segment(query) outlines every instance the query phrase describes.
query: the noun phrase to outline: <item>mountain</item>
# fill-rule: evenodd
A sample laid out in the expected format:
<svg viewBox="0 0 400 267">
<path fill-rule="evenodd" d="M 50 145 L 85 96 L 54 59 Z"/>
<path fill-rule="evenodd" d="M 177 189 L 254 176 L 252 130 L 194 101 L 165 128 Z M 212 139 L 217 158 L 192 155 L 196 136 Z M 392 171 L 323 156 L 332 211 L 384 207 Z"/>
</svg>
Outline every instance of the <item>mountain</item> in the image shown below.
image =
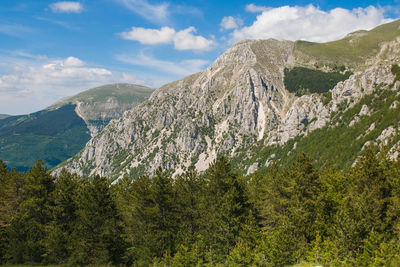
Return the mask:
<svg viewBox="0 0 400 267">
<path fill-rule="evenodd" d="M 48 109 L 52 110 L 68 104 L 76 105 L 76 114 L 84 120 L 90 131 L 92 137 L 96 136 L 112 119 L 122 117 L 123 112 L 132 108 L 138 105 L 149 98 L 151 94 L 154 90 L 144 86 L 128 84 L 110 84 L 88 90 L 74 96 L 62 100 L 52 105 Z"/>
<path fill-rule="evenodd" d="M 24 171 L 31 167 L 38 158 L 44 159 L 49 169 L 79 152 L 90 138 L 94 136 L 108 124 L 110 120 L 122 116 L 123 112 L 139 104 L 147 99 L 154 90 L 141 86 L 126 84 L 113 84 L 91 89 L 72 97 L 64 99 L 45 109 L 28 115 L 9 116 L 0 120 L 0 158 L 4 160 L 9 167 L 15 167 L 20 170 Z"/>
<path fill-rule="evenodd" d="M 112 121 L 101 133 L 90 140 L 82 151 L 56 168 L 55 174 L 63 168 L 81 175 L 104 175 L 114 180 L 126 176 L 134 177 L 146 172 L 153 173 L 159 167 L 170 169 L 176 174 L 182 173 L 192 165 L 199 171 L 204 171 L 220 153 L 232 157 L 238 167 L 245 173 L 251 173 L 274 162 L 289 160 L 290 153 L 303 150 L 325 150 L 328 155 L 334 150 L 339 158 L 342 151 L 334 148 L 338 143 L 343 146 L 352 145 L 351 153 L 344 148 L 346 164 L 354 162 L 358 153 L 367 142 L 385 143 L 389 136 L 395 135 L 398 127 L 397 97 L 396 67 L 400 60 L 400 20 L 377 27 L 373 30 L 353 33 L 340 40 L 326 43 L 296 42 L 271 40 L 250 40 L 237 43 L 205 70 L 161 87 L 153 93 L 149 100 L 127 112 L 120 118 Z M 322 153 L 322 159 L 331 158 Z M 334 138 L 347 138 L 342 140 Z"/>
</svg>

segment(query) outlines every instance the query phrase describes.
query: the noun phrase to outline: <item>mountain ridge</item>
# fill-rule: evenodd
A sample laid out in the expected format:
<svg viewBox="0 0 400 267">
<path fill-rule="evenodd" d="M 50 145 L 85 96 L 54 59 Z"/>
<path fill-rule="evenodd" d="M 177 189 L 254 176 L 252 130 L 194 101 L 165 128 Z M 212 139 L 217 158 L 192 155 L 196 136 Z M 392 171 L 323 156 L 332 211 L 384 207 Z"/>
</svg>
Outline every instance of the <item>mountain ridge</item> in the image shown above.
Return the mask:
<svg viewBox="0 0 400 267">
<path fill-rule="evenodd" d="M 30 168 L 38 158 L 44 159 L 49 169 L 75 154 L 82 149 L 88 140 L 106 126 L 111 119 L 121 116 L 124 111 L 131 108 L 149 97 L 153 90 L 147 87 L 125 84 L 116 84 L 97 87 L 60 101 L 40 111 L 25 115 L 10 116 L 0 120 L 0 156 L 11 168 L 16 167 L 20 170 L 24 171 Z"/>
<path fill-rule="evenodd" d="M 377 34 L 381 32 L 386 33 L 399 26 L 399 20 L 370 31 L 373 45 L 366 48 L 369 52 L 353 61 L 330 61 L 329 57 L 315 58 L 315 46 L 329 47 L 333 44 L 350 45 L 354 37 L 324 44 L 313 44 L 311 50 L 298 49 L 296 42 L 271 40 L 253 40 L 241 41 L 229 49 L 205 70 L 161 87 L 153 93 L 148 101 L 126 112 L 122 118 L 113 121 L 96 137 L 91 139 L 80 153 L 57 168 L 56 173 L 64 167 L 69 171 L 88 176 L 99 174 L 116 179 L 126 176 L 135 176 L 147 172 L 153 173 L 158 166 L 174 170 L 175 175 L 184 172 L 192 164 L 199 171 L 205 170 L 212 161 L 221 153 L 233 157 L 253 143 L 262 141 L 264 146 L 281 145 L 294 138 L 323 127 L 329 122 L 332 112 L 337 112 L 339 105 L 351 105 L 358 102 L 366 93 L 372 93 L 379 83 L 389 83 L 394 79 L 389 67 L 399 62 L 399 48 L 398 31 L 390 34 Z M 306 67 L 327 73 L 342 69 L 356 72 L 345 81 L 339 82 L 334 89 L 328 87 L 325 94 L 306 94 L 298 96 L 288 91 L 284 84 L 285 70 L 298 66 Z M 369 50 L 377 44 L 381 50 Z M 330 58 L 338 51 L 331 49 Z M 377 40 L 376 35 L 383 37 Z"/>
<path fill-rule="evenodd" d="M 75 104 L 76 106 L 75 113 L 85 121 L 92 137 L 96 136 L 108 123 L 112 119 L 122 116 L 123 112 L 137 105 L 147 99 L 154 90 L 148 87 L 139 85 L 123 83 L 116 83 L 93 88 L 72 96 L 60 100 L 45 109 L 53 110 L 63 105 L 70 104 Z"/>
</svg>

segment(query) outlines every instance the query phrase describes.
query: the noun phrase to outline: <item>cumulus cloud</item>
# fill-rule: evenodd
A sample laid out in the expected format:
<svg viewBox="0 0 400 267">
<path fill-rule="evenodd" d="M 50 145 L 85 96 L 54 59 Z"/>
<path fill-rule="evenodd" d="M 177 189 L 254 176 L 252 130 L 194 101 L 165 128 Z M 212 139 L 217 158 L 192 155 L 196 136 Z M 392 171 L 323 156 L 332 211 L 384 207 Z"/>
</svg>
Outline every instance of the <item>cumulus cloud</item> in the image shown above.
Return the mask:
<svg viewBox="0 0 400 267">
<path fill-rule="evenodd" d="M 158 44 L 174 44 L 175 49 L 180 50 L 194 50 L 201 51 L 212 50 L 215 41 L 207 39 L 202 36 L 192 34 L 196 32 L 196 30 L 193 26 L 180 31 L 175 31 L 175 29 L 168 27 L 163 27 L 159 29 L 148 29 L 140 27 L 132 27 L 130 31 L 121 33 L 121 38 L 128 40 L 133 40 L 138 41 L 143 44 L 155 45 Z"/>
<path fill-rule="evenodd" d="M 160 29 L 148 29 L 140 27 L 132 27 L 132 28 L 129 32 L 125 32 L 121 33 L 122 38 L 128 40 L 134 40 L 138 41 L 143 44 L 148 44 L 152 45 L 161 44 L 166 44 L 171 43 L 176 33 L 174 29 L 167 27 L 163 27 Z"/>
<path fill-rule="evenodd" d="M 69 57 L 63 62 L 63 66 L 70 67 L 81 67 L 85 65 L 85 63 L 79 59 L 75 57 L 71 57 L 73 56 Z"/>
<path fill-rule="evenodd" d="M 67 1 L 60 1 L 62 2 L 57 2 L 50 5 L 52 12 L 59 13 L 79 13 L 83 11 L 83 7 L 81 3 L 77 2 Z"/>
<path fill-rule="evenodd" d="M 264 11 L 268 11 L 269 9 L 269 8 L 262 6 L 258 6 L 254 4 L 250 4 L 246 5 L 246 8 L 245 8 L 247 12 L 256 13 L 262 12 Z"/>
<path fill-rule="evenodd" d="M 200 71 L 209 63 L 207 60 L 198 59 L 184 60 L 177 62 L 161 60 L 144 54 L 145 53 L 140 53 L 139 55 L 135 56 L 122 55 L 118 55 L 116 58 L 121 61 L 127 63 L 134 65 L 146 67 L 168 73 L 172 74 L 177 75 L 176 78 L 180 78 Z"/>
<path fill-rule="evenodd" d="M 156 24 L 162 24 L 167 22 L 168 20 L 169 14 L 169 9 L 168 11 L 169 4 L 168 3 L 156 4 L 151 4 L 146 0 L 117 0 L 120 2 L 126 7 L 133 12 Z"/>
<path fill-rule="evenodd" d="M 20 57 L 10 56 L 11 57 L 0 56 L 1 62 L 13 62 L 13 69 L 4 75 L 0 75 L 0 113 L 22 114 L 32 112 L 43 108 L 50 105 L 61 98 L 73 95 L 87 89 L 106 84 L 121 82 L 141 84 L 148 84 L 145 80 L 139 79 L 134 75 L 127 73 L 115 72 L 104 68 L 92 67 L 88 66 L 81 60 L 75 57 L 69 57 L 65 59 L 50 59 L 40 56 L 36 57 L 28 55 Z M 5 67 L 0 64 L 1 69 Z"/>
<path fill-rule="evenodd" d="M 189 27 L 189 28 L 183 30 L 176 33 L 173 39 L 174 45 L 175 48 L 179 50 L 211 50 L 214 43 L 214 41 L 213 40 L 209 40 L 201 36 L 197 36 L 193 34 L 197 30 L 193 27 Z"/>
<path fill-rule="evenodd" d="M 235 18 L 231 16 L 228 16 L 223 18 L 220 24 L 222 30 L 223 29 L 227 29 L 225 30 L 231 29 L 235 29 L 242 25 L 243 23 L 243 21 L 239 18 Z"/>
<path fill-rule="evenodd" d="M 232 35 L 233 42 L 244 39 L 266 39 L 270 38 L 290 40 L 305 40 L 317 42 L 325 42 L 339 39 L 351 32 L 363 29 L 368 30 L 373 28 L 379 25 L 391 21 L 384 18 L 384 10 L 371 6 L 364 8 L 358 8 L 351 10 L 340 8 L 336 8 L 328 11 L 324 11 L 312 5 L 304 6 L 284 6 L 276 8 L 266 8 L 262 10 L 254 5 L 250 5 L 245 8 L 249 11 L 254 11 L 258 10 L 262 12 L 257 18 L 251 26 L 241 28 L 234 31 Z"/>
</svg>

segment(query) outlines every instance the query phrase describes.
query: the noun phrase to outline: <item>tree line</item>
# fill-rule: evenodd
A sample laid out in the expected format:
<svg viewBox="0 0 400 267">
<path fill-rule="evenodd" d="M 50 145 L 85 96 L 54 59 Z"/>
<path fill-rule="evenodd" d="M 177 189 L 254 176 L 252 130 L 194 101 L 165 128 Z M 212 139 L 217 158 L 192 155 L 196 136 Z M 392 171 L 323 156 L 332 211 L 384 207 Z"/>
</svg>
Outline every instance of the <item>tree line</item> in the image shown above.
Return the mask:
<svg viewBox="0 0 400 267">
<path fill-rule="evenodd" d="M 36 264 L 150 266 L 284 266 L 304 262 L 320 264 L 327 266 L 400 266 L 400 166 L 398 162 L 390 161 L 367 150 L 359 159 L 354 167 L 347 170 L 337 170 L 327 166 L 316 168 L 313 160 L 303 154 L 288 168 L 272 166 L 267 173 L 258 173 L 245 177 L 238 175 L 233 169 L 228 159 L 223 157 L 213 163 L 208 170 L 200 174 L 191 169 L 185 173 L 174 178 L 165 171 L 159 169 L 154 176 L 142 176 L 134 180 L 125 178 L 114 184 L 104 177 L 84 178 L 62 171 L 58 178 L 51 175 L 40 160 L 25 174 L 9 168 L 0 160 L 0 258 L 2 264 Z"/>
</svg>

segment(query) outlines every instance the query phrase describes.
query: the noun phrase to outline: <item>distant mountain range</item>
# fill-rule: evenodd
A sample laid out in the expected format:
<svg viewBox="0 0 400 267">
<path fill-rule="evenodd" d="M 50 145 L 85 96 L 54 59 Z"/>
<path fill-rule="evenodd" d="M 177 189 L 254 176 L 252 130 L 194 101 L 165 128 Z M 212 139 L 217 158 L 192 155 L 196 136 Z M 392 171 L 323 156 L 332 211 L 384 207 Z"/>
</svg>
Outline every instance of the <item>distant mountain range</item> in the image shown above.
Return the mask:
<svg viewBox="0 0 400 267">
<path fill-rule="evenodd" d="M 122 116 L 123 112 L 130 109 L 148 99 L 154 90 L 147 87 L 128 84 L 111 84 L 88 90 L 77 95 L 62 100 L 43 110 L 26 115 L 12 116 L 0 115 L 0 158 L 6 162 L 9 167 L 15 167 L 20 170 L 24 171 L 33 166 L 34 162 L 39 158 L 44 159 L 49 169 L 79 152 L 90 138 L 96 136 L 111 120 Z"/>
<path fill-rule="evenodd" d="M 153 93 L 149 100 L 124 113 L 120 119 L 114 120 L 99 134 L 91 138 L 83 150 L 56 168 L 55 174 L 63 168 L 82 175 L 91 176 L 98 174 L 109 177 L 114 180 L 126 176 L 135 177 L 144 173 L 153 173 L 159 167 L 171 170 L 176 175 L 193 166 L 199 171 L 204 171 L 217 156 L 223 154 L 231 157 L 237 168 L 245 174 L 264 169 L 274 163 L 284 164 L 292 160 L 295 155 L 306 151 L 321 164 L 331 163 L 349 166 L 357 160 L 358 153 L 368 146 L 373 146 L 377 151 L 383 151 L 392 157 L 396 157 L 400 143 L 398 132 L 400 117 L 399 75 L 398 66 L 400 62 L 400 21 L 394 21 L 371 30 L 353 33 L 340 40 L 326 43 L 314 43 L 302 41 L 250 40 L 237 43 L 205 70 L 161 87 Z"/>
</svg>

